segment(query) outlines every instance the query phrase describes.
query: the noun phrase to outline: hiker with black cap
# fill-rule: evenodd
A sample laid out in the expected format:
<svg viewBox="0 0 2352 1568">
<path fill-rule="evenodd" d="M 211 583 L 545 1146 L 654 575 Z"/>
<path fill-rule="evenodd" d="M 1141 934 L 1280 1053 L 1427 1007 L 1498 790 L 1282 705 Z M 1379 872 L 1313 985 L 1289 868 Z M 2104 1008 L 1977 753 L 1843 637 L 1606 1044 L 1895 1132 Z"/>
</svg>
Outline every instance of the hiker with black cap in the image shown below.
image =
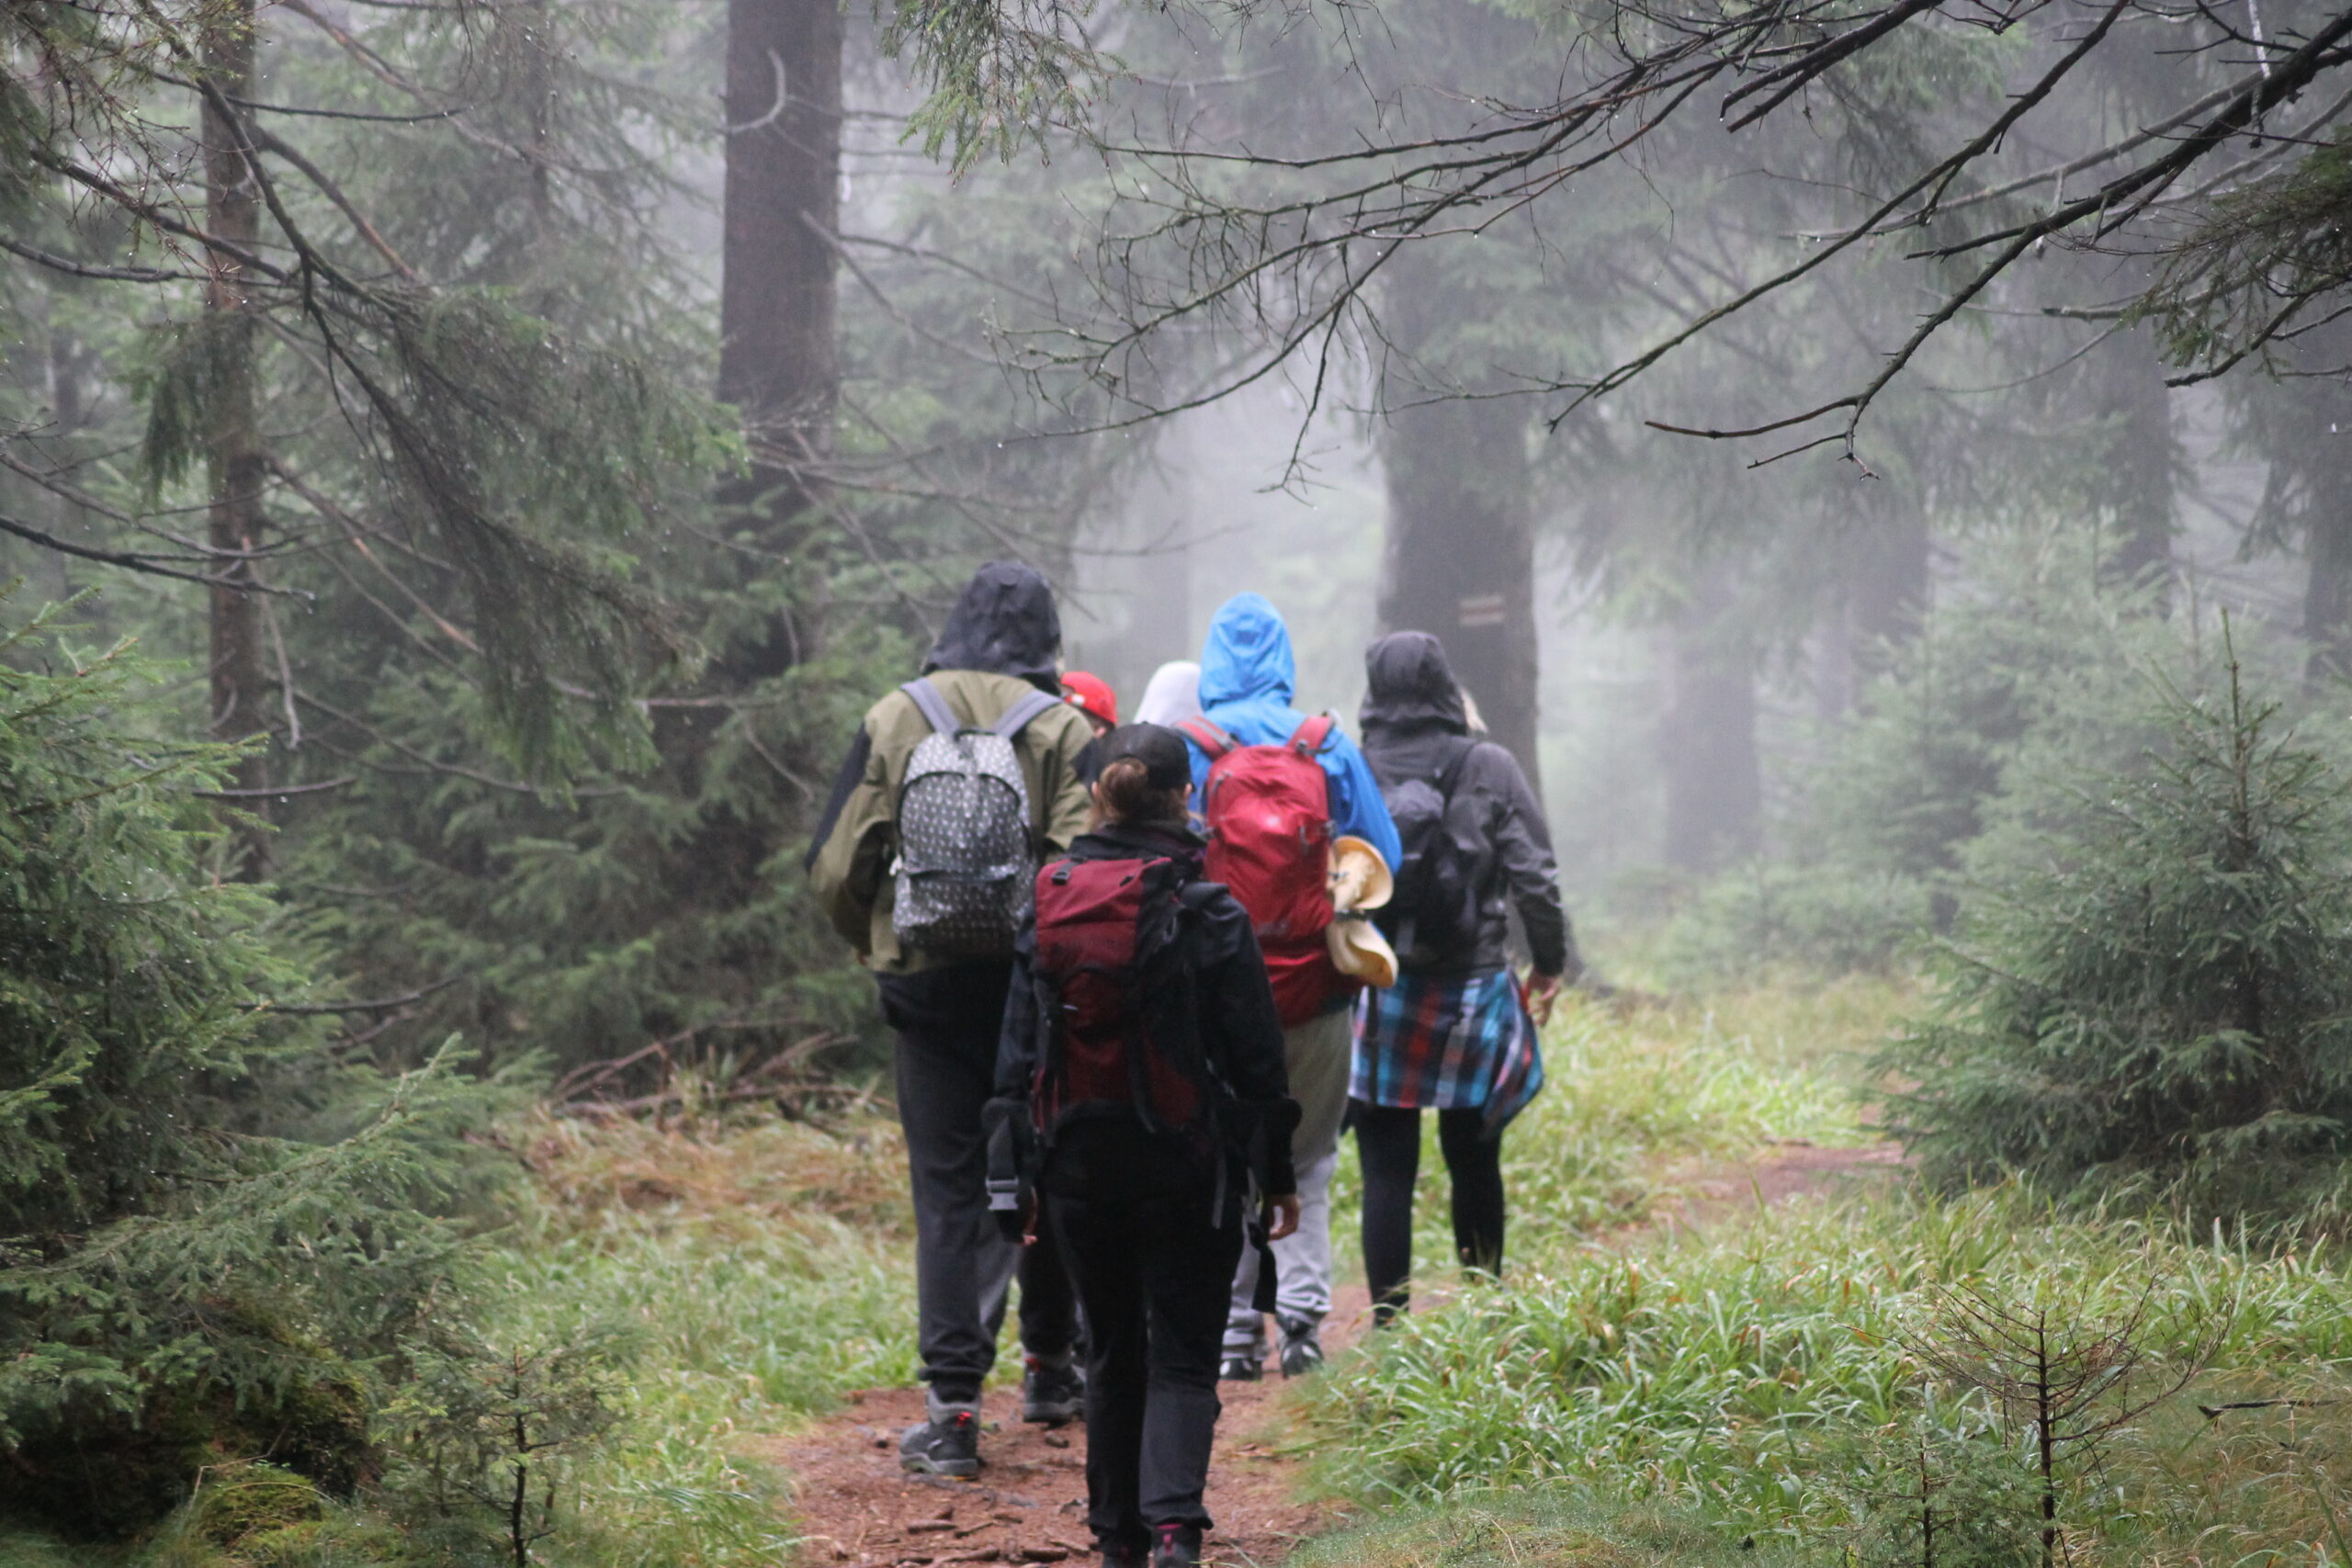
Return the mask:
<svg viewBox="0 0 2352 1568">
<path fill-rule="evenodd" d="M 907 1470 L 964 1477 L 978 1472 L 979 1401 L 1017 1266 L 1024 1352 L 1023 1419 L 1052 1425 L 1078 1416 L 1083 1393 L 1073 1355 L 1078 1325 L 1069 1283 L 1050 1247 L 1022 1252 L 988 1218 L 983 1111 L 991 1092 L 1016 936 L 1027 914 L 1036 864 L 1077 838 L 1090 811 L 1081 760 L 1094 735 L 1084 715 L 1063 701 L 1057 666 L 1062 636 L 1049 585 L 1027 565 L 1001 560 L 983 566 L 969 581 L 917 678 L 876 701 L 854 738 L 807 861 L 812 886 L 832 923 L 876 976 L 883 1016 L 896 1034 L 895 1079 L 915 1208 L 919 1342 L 929 1417 L 903 1434 L 899 1458 Z"/>
<path fill-rule="evenodd" d="M 1032 913 L 1018 944 L 1000 1048 L 990 1166 L 992 1201 L 1012 1228 L 1057 1243 L 1074 1279 L 1089 1327 L 1087 1401 L 1089 1517 L 1106 1568 L 1193 1568 L 1210 1521 L 1203 1499 L 1220 1401 L 1216 1385 L 1230 1282 L 1250 1229 L 1268 1239 L 1288 1235 L 1300 1216 L 1290 1145 L 1299 1110 L 1288 1095 L 1283 1028 L 1250 915 L 1223 886 L 1202 879 L 1204 841 L 1187 826 L 1192 766 L 1185 741 L 1170 728 L 1140 723 L 1115 729 L 1100 743 L 1091 829 L 1037 873 Z"/>
</svg>

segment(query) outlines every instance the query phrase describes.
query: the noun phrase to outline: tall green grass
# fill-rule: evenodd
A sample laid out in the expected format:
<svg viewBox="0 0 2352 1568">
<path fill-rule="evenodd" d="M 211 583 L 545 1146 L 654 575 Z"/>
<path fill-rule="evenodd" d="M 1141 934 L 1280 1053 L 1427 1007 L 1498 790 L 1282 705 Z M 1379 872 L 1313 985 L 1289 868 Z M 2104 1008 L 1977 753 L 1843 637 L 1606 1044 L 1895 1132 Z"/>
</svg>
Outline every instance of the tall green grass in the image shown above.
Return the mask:
<svg viewBox="0 0 2352 1568">
<path fill-rule="evenodd" d="M 2334 1256 L 2276 1254 L 2160 1234 L 2134 1221 L 2054 1220 L 2013 1189 L 1948 1201 L 1916 1196 L 1791 1203 L 1728 1234 L 1650 1235 L 1619 1250 L 1563 1257 L 1408 1319 L 1327 1377 L 1313 1415 L 1326 1483 L 1368 1507 L 1474 1507 L 1515 1492 L 1576 1495 L 1626 1509 L 1676 1504 L 1750 1533 L 1830 1544 L 1859 1523 L 1855 1475 L 1924 1412 L 1932 1385 L 1914 1349 L 1933 1340 L 1938 1305 L 1962 1286 L 1997 1294 L 2056 1287 L 2088 1317 L 2126 1314 L 2144 1295 L 2150 1303 L 2143 1339 L 2157 1356 L 2206 1337 L 2212 1359 L 2190 1391 L 2118 1435 L 2103 1462 L 2077 1477 L 2068 1517 L 2096 1522 L 2099 1540 L 2156 1562 L 2210 1534 L 2239 1543 L 2232 1561 L 2268 1562 L 2299 1542 L 2306 1563 L 2351 1479 L 2352 1323 L 2352 1286 Z M 2203 1417 L 2195 1405 L 2277 1397 L 2328 1401 Z M 2279 1449 L 2280 1426 L 2298 1427 L 2301 1448 Z"/>
</svg>

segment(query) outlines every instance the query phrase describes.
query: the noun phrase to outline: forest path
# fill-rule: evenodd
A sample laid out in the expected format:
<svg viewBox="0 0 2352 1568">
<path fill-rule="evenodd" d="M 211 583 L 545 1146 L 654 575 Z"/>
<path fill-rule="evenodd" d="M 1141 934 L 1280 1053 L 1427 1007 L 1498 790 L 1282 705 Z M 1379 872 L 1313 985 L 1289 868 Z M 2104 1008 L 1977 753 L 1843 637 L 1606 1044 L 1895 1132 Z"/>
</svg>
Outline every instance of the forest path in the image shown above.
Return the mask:
<svg viewBox="0 0 2352 1568">
<path fill-rule="evenodd" d="M 1711 1162 L 1676 1173 L 1673 1184 L 1684 1190 L 1679 1200 L 1664 1204 L 1639 1224 L 1617 1234 L 1629 1236 L 1678 1226 L 1702 1232 L 1764 1208 L 1796 1198 L 1843 1191 L 1862 1181 L 1891 1179 L 1905 1164 L 1899 1145 L 1882 1143 L 1850 1146 L 1818 1145 L 1803 1139 L 1780 1140 L 1747 1159 Z"/>
<path fill-rule="evenodd" d="M 1084 1521 L 1084 1427 L 1076 1424 L 1054 1433 L 1019 1422 L 1016 1392 L 991 1388 L 984 1401 L 983 1472 L 973 1483 L 910 1476 L 899 1470 L 895 1450 L 899 1431 L 923 1416 L 923 1393 L 912 1388 L 860 1392 L 836 1413 L 796 1433 L 752 1439 L 743 1451 L 783 1470 L 793 1485 L 792 1509 L 805 1533 L 798 1568 L 945 1568 L 949 1563 L 1091 1562 L 1091 1539 Z M 1292 1438 L 1283 1404 L 1283 1381 L 1277 1377 L 1258 1384 L 1220 1384 L 1224 1405 L 1206 1499 L 1218 1526 L 1207 1543 L 1206 1562 L 1228 1568 L 1261 1568 L 1281 1562 L 1297 1542 L 1346 1523 L 1341 1505 L 1303 1497 L 1304 1450 Z M 1789 1141 L 1747 1160 L 1716 1163 L 1679 1177 L 1687 1196 L 1601 1243 L 1610 1246 L 1659 1227 L 1713 1228 L 1763 1205 L 1828 1191 L 1899 1168 L 1901 1153 L 1890 1145 L 1829 1148 Z M 1334 1354 L 1355 1343 L 1369 1325 L 1369 1295 L 1361 1284 L 1342 1286 L 1324 1337 Z"/>
<path fill-rule="evenodd" d="M 1084 1427 L 1077 1424 L 1053 1432 L 1019 1422 L 1017 1391 L 991 1388 L 984 1397 L 983 1472 L 972 1482 L 910 1476 L 899 1471 L 895 1451 L 900 1430 L 922 1417 L 923 1395 L 920 1389 L 872 1390 L 854 1395 L 842 1410 L 797 1434 L 754 1440 L 744 1451 L 781 1467 L 795 1487 L 792 1507 L 805 1532 L 800 1568 L 894 1568 L 898 1565 L 1093 1561 L 1092 1538 L 1085 1523 Z M 1206 1562 L 1238 1568 L 1277 1563 L 1297 1541 L 1343 1522 L 1336 1506 L 1302 1501 L 1298 1472 L 1304 1456 L 1290 1447 L 1280 1402 L 1286 1384 L 1277 1374 L 1262 1383 L 1220 1383 L 1224 1404 L 1205 1503 L 1217 1525 L 1207 1544 Z M 1369 1323 L 1369 1296 L 1362 1285 L 1340 1286 L 1324 1339 L 1334 1353 L 1354 1343 Z"/>
</svg>

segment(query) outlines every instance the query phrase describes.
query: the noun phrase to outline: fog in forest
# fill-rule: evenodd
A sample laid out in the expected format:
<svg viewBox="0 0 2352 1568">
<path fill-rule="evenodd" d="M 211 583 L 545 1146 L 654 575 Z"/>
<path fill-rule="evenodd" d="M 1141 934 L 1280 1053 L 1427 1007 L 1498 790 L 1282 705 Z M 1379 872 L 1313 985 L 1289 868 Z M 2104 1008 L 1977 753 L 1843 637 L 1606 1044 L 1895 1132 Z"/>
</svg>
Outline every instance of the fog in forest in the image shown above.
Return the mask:
<svg viewBox="0 0 2352 1568">
<path fill-rule="evenodd" d="M 2352 1180 L 2352 10 L 2344 0 L 14 0 L 0 10 L 0 1562 L 164 1568 L 711 1568 L 1069 1560 L 1088 1551 L 1017 1517 L 819 1509 L 802 1440 L 888 1449 L 856 1421 L 940 1420 L 918 1390 L 905 1019 L 1027 1028 L 1000 1004 L 1042 873 L 1101 806 L 1076 671 L 1106 681 L 1125 716 L 1241 592 L 1274 604 L 1296 656 L 1295 706 L 1362 739 L 1368 647 L 1395 632 L 1433 634 L 1484 739 L 1430 780 L 1324 777 L 1354 810 L 1487 760 L 1485 868 L 1461 962 L 1330 969 L 1331 1126 L 1357 1141 L 1318 1155 L 1343 1234 L 1383 1190 L 1387 1248 L 1446 1271 L 1408 1328 L 1292 1368 L 1330 1391 L 1269 1406 L 1268 1475 L 1309 1452 L 1371 1534 L 1319 1561 L 1507 1560 L 1613 1562 L 1978 1563 L 2307 1560 L 2352 1497 L 2340 1255 Z M 899 691 L 928 667 L 1010 689 L 1021 809 L 987 884 L 986 1005 L 906 1002 L 963 950 L 900 931 L 902 757 L 941 720 Z M 1475 1100 L 1363 1100 L 1383 1007 L 1418 978 L 1484 987 L 1512 1049 Z M 1512 1245 L 1431 1229 L 1438 1166 L 1511 1201 Z M 2055 1337 L 2087 1368 L 2060 1415 L 2012 1352 Z M 1267 1562 L 1312 1529 L 1261 1497 L 1231 1540 Z M 1367 1186 L 1366 1114 L 1462 1111 L 1413 1168 L 1419 1122 L 1393 1119 Z M 1319 860 L 1302 882 L 1336 944 L 1374 928 L 1332 904 Z M 1468 729 L 1442 694 L 1396 728 Z M 1758 1247 L 1708 1229 L 1752 1194 Z M 957 1093 L 990 1104 L 987 1039 Z"/>
</svg>

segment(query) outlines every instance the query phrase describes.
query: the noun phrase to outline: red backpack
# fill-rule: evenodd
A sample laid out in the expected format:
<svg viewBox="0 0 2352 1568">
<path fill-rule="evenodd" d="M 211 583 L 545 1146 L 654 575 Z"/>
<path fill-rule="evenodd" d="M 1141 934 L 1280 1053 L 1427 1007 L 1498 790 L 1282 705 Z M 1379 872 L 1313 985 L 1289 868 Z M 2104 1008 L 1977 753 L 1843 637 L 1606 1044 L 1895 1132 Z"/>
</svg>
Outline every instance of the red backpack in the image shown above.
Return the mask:
<svg viewBox="0 0 2352 1568">
<path fill-rule="evenodd" d="M 1037 990 L 1042 1039 L 1029 1100 L 1035 1128 L 1048 1142 L 1055 1126 L 1081 1108 L 1132 1108 L 1148 1129 L 1193 1133 L 1202 1130 L 1216 1092 L 1200 1044 L 1190 974 L 1182 962 L 1180 944 L 1187 868 L 1173 859 L 1059 860 L 1042 868 L 1035 878 L 1035 947 L 1030 973 Z"/>
<path fill-rule="evenodd" d="M 1283 1025 L 1291 1028 L 1313 1019 L 1331 998 L 1353 987 L 1329 959 L 1325 932 L 1335 918 L 1328 884 L 1331 836 L 1329 780 L 1317 758 L 1335 725 L 1329 714 L 1308 718 L 1283 745 L 1242 745 L 1205 717 L 1188 720 L 1181 727 L 1212 760 L 1201 808 L 1209 837 L 1205 868 L 1209 879 L 1226 885 L 1252 919 Z"/>
</svg>

